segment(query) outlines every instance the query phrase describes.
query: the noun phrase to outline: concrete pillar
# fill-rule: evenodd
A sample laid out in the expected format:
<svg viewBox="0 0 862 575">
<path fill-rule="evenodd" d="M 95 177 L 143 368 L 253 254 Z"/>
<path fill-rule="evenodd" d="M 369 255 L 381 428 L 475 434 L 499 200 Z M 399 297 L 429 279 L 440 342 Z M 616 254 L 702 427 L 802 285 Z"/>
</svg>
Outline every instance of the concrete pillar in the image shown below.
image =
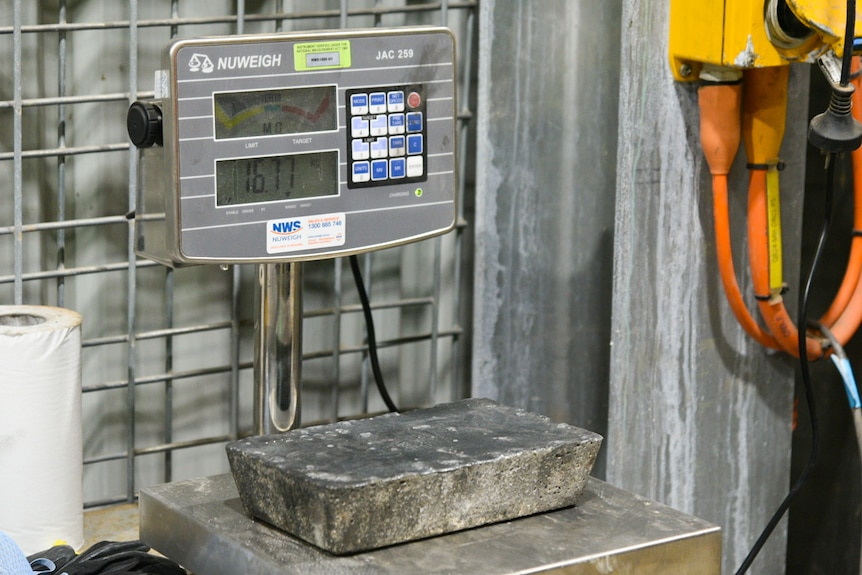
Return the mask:
<svg viewBox="0 0 862 575">
<path fill-rule="evenodd" d="M 621 66 L 614 259 L 613 308 L 608 442 L 608 481 L 721 525 L 724 530 L 724 573 L 735 570 L 789 488 L 794 361 L 787 356 L 769 354 L 740 330 L 726 303 L 716 269 L 710 179 L 700 148 L 695 86 L 674 84 L 667 64 L 668 1 L 624 0 L 622 13 Z M 808 66 L 792 69 L 789 119 L 782 156 L 788 168 L 781 174 L 786 280 L 790 286 L 798 286 L 799 254 L 795 240 L 800 234 L 806 145 Z M 737 269 L 742 289 L 752 303 L 744 232 L 746 189 L 744 159 L 737 157 L 731 203 Z M 762 552 L 753 572 L 784 574 L 787 523 L 781 523 Z M 788 293 L 788 307 L 795 310 L 798 289 Z"/>
</svg>

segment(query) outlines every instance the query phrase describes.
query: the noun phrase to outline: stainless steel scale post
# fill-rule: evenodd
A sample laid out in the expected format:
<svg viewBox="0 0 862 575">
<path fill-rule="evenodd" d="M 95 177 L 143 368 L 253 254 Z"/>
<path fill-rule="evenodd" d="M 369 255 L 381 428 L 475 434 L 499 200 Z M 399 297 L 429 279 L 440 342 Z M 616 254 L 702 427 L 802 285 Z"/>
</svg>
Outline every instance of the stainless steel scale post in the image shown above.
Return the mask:
<svg viewBox="0 0 862 575">
<path fill-rule="evenodd" d="M 255 331 L 254 380 L 254 434 L 263 435 L 287 431 L 300 425 L 300 399 L 302 347 L 302 269 L 300 263 L 276 263 L 258 265 L 258 289 L 256 301 Z"/>
</svg>

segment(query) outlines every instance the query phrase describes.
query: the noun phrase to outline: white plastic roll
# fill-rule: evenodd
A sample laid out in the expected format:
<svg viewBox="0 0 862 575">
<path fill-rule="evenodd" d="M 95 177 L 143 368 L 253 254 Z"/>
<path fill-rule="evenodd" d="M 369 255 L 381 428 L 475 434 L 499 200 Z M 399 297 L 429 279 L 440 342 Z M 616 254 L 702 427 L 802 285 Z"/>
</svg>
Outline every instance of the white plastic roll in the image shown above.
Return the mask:
<svg viewBox="0 0 862 575">
<path fill-rule="evenodd" d="M 71 310 L 41 306 L 0 306 L 0 531 L 6 532 L 27 555 L 49 548 L 60 541 L 79 549 L 83 544 L 81 386 L 81 316 Z"/>
</svg>

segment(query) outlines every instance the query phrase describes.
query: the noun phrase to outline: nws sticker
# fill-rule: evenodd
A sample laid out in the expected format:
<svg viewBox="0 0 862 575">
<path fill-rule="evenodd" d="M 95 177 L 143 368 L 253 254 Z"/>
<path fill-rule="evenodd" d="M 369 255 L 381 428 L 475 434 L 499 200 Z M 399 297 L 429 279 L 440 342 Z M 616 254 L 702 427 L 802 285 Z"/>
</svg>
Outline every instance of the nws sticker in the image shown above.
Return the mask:
<svg viewBox="0 0 862 575">
<path fill-rule="evenodd" d="M 266 245 L 268 254 L 286 253 L 307 250 L 330 249 L 344 245 L 346 232 L 345 217 L 343 213 L 328 214 L 271 220 L 266 223 Z"/>
</svg>

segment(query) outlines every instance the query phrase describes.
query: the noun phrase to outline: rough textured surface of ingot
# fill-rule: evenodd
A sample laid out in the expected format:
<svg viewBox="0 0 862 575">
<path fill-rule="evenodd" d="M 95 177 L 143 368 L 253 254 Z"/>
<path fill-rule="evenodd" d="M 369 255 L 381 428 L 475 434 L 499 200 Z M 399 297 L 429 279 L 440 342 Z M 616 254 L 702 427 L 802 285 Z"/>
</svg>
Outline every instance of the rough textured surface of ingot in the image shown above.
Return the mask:
<svg viewBox="0 0 862 575">
<path fill-rule="evenodd" d="M 491 400 L 471 399 L 426 409 L 300 429 L 282 434 L 243 439 L 227 446 L 228 458 L 243 506 L 249 514 L 332 553 L 342 554 L 377 548 L 573 505 L 583 491 L 603 438 L 597 434 L 565 424 L 556 424 L 545 417 L 501 406 Z"/>
</svg>

